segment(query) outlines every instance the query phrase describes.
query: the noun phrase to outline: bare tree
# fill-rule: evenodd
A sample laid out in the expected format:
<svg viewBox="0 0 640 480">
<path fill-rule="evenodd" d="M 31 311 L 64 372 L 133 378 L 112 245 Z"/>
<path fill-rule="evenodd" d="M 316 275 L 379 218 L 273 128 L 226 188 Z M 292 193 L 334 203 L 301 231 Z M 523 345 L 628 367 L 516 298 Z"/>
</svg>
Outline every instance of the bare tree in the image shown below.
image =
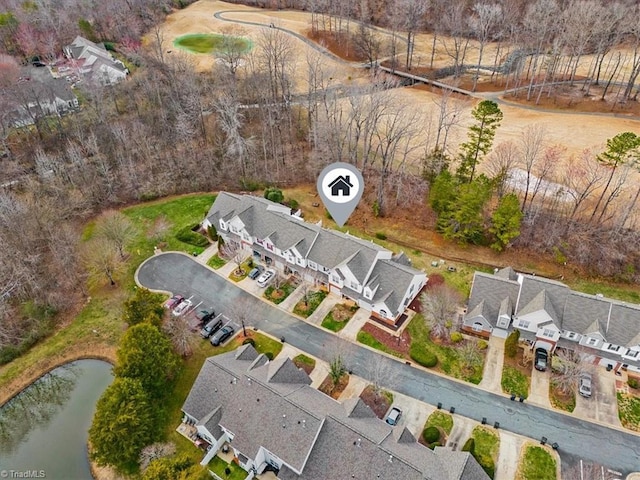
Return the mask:
<svg viewBox="0 0 640 480">
<path fill-rule="evenodd" d="M 171 443 L 154 443 L 143 448 L 140 454 L 139 464 L 142 471 L 146 470 L 150 463 L 154 460 L 169 456 L 174 454 L 176 450 L 175 444 Z"/>
<path fill-rule="evenodd" d="M 136 235 L 136 230 L 132 222 L 123 213 L 113 210 L 109 210 L 102 214 L 97 222 L 96 231 L 97 236 L 104 239 L 113 244 L 122 259 L 125 259 L 125 249 L 134 239 Z"/>
<path fill-rule="evenodd" d="M 382 44 L 380 37 L 375 30 L 361 22 L 358 25 L 356 33 L 353 38 L 357 52 L 365 58 L 373 70 L 376 66 L 380 55 Z"/>
<path fill-rule="evenodd" d="M 591 372 L 592 368 L 593 355 L 587 353 L 579 350 L 557 349 L 553 361 L 553 371 L 557 374 L 554 378 L 554 382 L 563 393 L 575 392 L 581 375 Z"/>
<path fill-rule="evenodd" d="M 239 67 L 243 65 L 247 53 L 244 38 L 240 38 L 247 34 L 245 29 L 236 25 L 227 26 L 222 29 L 223 38 L 220 47 L 215 54 L 221 61 L 232 77 L 235 77 Z"/>
<path fill-rule="evenodd" d="M 525 190 L 521 208 L 525 212 L 532 186 L 532 176 L 537 167 L 540 159 L 546 136 L 546 131 L 545 127 L 539 124 L 528 125 L 523 131 L 519 139 L 519 144 L 521 155 L 521 167 L 524 171 L 526 175 L 525 180 Z"/>
<path fill-rule="evenodd" d="M 279 29 L 273 28 L 265 28 L 260 31 L 257 42 L 259 48 L 258 61 L 264 72 L 268 75 L 270 96 L 274 102 L 289 101 L 291 93 L 291 75 L 295 67 L 293 60 L 295 58 L 293 45 L 290 36 Z"/>
<path fill-rule="evenodd" d="M 478 60 L 473 81 L 472 91 L 476 90 L 480 72 L 481 64 L 486 43 L 490 40 L 494 29 L 501 18 L 502 10 L 500 4 L 495 3 L 493 4 L 481 2 L 476 2 L 473 7 L 474 15 L 469 19 L 469 24 L 479 44 Z"/>
<path fill-rule="evenodd" d="M 236 275 L 242 275 L 245 273 L 242 268 L 243 262 L 247 255 L 246 251 L 242 247 L 240 243 L 235 241 L 230 241 L 222 245 L 220 249 L 220 255 L 236 264 L 236 269 L 234 273 Z"/>
<path fill-rule="evenodd" d="M 452 90 L 444 89 L 440 89 L 441 96 L 433 101 L 437 107 L 437 126 L 435 144 L 434 149 L 447 154 L 447 144 L 449 133 L 451 128 L 459 124 L 462 118 L 462 114 L 470 105 L 470 101 L 458 99 Z"/>
<path fill-rule="evenodd" d="M 567 193 L 573 198 L 573 207 L 569 215 L 569 219 L 573 219 L 580 210 L 583 203 L 591 197 L 604 183 L 606 171 L 595 159 L 596 155 L 590 149 L 586 149 L 576 158 L 572 157 L 568 162 L 564 172 L 562 183 L 567 186 Z"/>
<path fill-rule="evenodd" d="M 243 329 L 243 335 L 246 336 L 246 327 L 255 316 L 255 307 L 245 298 L 243 298 L 233 303 L 229 315 L 230 317 L 241 325 Z"/>
<path fill-rule="evenodd" d="M 84 262 L 89 274 L 89 278 L 93 284 L 100 284 L 100 278 L 107 278 L 111 286 L 115 286 L 117 277 L 123 270 L 125 265 L 117 249 L 113 243 L 103 238 L 98 237 L 86 243 L 83 254 Z"/>
<path fill-rule="evenodd" d="M 194 340 L 192 332 L 188 323 L 184 316 L 176 317 L 172 315 L 169 315 L 167 320 L 162 328 L 167 334 L 171 340 L 175 351 L 182 357 L 189 357 L 193 352 L 193 342 Z"/>
<path fill-rule="evenodd" d="M 516 144 L 512 140 L 498 144 L 488 157 L 485 166 L 487 174 L 493 181 L 496 187 L 496 193 L 499 198 L 503 197 L 507 191 L 513 177 L 513 170 L 518 165 L 520 152 Z"/>
<path fill-rule="evenodd" d="M 407 32 L 406 43 L 406 57 L 405 66 L 407 70 L 411 70 L 412 66 L 415 44 L 415 36 L 417 31 L 419 31 L 424 21 L 425 15 L 429 7 L 429 1 L 421 0 L 396 0 L 402 20 L 401 24 L 401 28 Z"/>
<path fill-rule="evenodd" d="M 482 357 L 480 350 L 478 346 L 477 341 L 473 340 L 466 340 L 460 346 L 456 347 L 456 351 L 458 356 L 463 363 L 465 369 L 469 370 L 473 370 L 482 364 Z"/>
<path fill-rule="evenodd" d="M 454 289 L 445 284 L 441 284 L 427 290 L 420 298 L 423 315 L 427 324 L 430 329 L 430 333 L 433 338 L 447 338 L 456 322 L 455 316 L 461 300 L 460 294 Z"/>
<path fill-rule="evenodd" d="M 254 148 L 252 139 L 243 137 L 242 131 L 245 121 L 245 117 L 239 101 L 230 94 L 221 94 L 214 102 L 214 108 L 218 115 L 217 119 L 221 128 L 225 135 L 224 146 L 224 150 L 225 156 L 234 162 L 239 168 L 240 173 L 243 178 L 247 176 L 248 170 L 247 165 L 251 154 Z"/>
</svg>

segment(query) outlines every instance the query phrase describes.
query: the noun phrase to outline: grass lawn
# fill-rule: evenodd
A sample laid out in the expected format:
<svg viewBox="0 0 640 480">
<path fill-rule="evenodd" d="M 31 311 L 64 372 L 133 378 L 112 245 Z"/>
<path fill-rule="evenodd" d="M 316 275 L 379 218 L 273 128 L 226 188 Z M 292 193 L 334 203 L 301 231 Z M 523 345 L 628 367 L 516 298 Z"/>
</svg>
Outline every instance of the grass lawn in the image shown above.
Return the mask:
<svg viewBox="0 0 640 480">
<path fill-rule="evenodd" d="M 478 426 L 473 429 L 471 437 L 474 439 L 474 447 L 472 452 L 471 452 L 474 457 L 491 478 L 493 478 L 495 468 L 495 464 L 498 458 L 499 453 L 500 439 L 497 433 L 489 428 L 482 426 Z"/>
<path fill-rule="evenodd" d="M 298 368 L 302 368 L 308 375 L 312 372 L 316 364 L 316 360 L 303 354 L 300 354 L 293 358 L 294 363 Z"/>
<path fill-rule="evenodd" d="M 234 463 L 229 464 L 217 456 L 214 456 L 208 465 L 209 469 L 215 473 L 219 477 L 224 480 L 243 480 L 247 477 L 248 473 L 238 465 Z M 224 474 L 227 467 L 230 471 L 229 475 Z"/>
<path fill-rule="evenodd" d="M 131 219 L 136 227 L 136 236 L 126 249 L 129 254 L 126 267 L 121 275 L 116 278 L 117 285 L 113 287 L 103 285 L 92 288 L 89 293 L 91 299 L 70 322 L 50 336 L 37 344 L 22 356 L 0 368 L 0 390 L 4 390 L 10 382 L 28 381 L 32 372 L 40 371 L 64 359 L 91 355 L 112 358 L 116 347 L 126 327 L 121 317 L 123 303 L 131 293 L 134 285 L 133 274 L 142 261 L 153 255 L 153 246 L 163 243 L 163 250 L 175 250 L 191 253 L 195 251 L 199 253 L 204 249 L 181 242 L 175 238 L 175 234 L 186 226 L 199 222 L 212 204 L 216 196 L 209 194 L 200 194 L 175 197 L 146 203 L 126 208 L 122 212 Z M 91 238 L 95 227 L 95 222 L 89 222 L 83 232 L 82 239 L 86 241 Z"/>
<path fill-rule="evenodd" d="M 353 307 L 344 304 L 337 304 L 325 317 L 322 322 L 321 326 L 334 332 L 338 332 L 347 325 L 348 322 L 353 316 L 358 309 L 357 305 Z"/>
<path fill-rule="evenodd" d="M 617 393 L 618 409 L 619 417 L 623 426 L 631 430 L 640 431 L 640 398 L 632 395 L 625 395 L 621 393 Z"/>
<path fill-rule="evenodd" d="M 248 52 L 252 47 L 252 42 L 248 39 L 240 37 L 235 37 L 216 34 L 188 34 L 179 37 L 174 40 L 174 46 L 193 53 L 206 54 L 210 54 L 216 52 L 222 52 L 227 48 L 231 48 L 235 51 L 240 51 Z M 233 43 L 228 46 L 224 43 L 228 41 Z"/>
<path fill-rule="evenodd" d="M 522 373 L 516 368 L 505 364 L 503 367 L 501 384 L 503 392 L 509 394 L 513 394 L 527 398 L 528 396 L 530 380 L 529 377 Z"/>
<path fill-rule="evenodd" d="M 452 415 L 442 411 L 436 410 L 429 416 L 425 424 L 424 428 L 432 426 L 440 427 L 448 436 L 450 434 L 454 423 Z"/>
<path fill-rule="evenodd" d="M 556 480 L 557 476 L 556 471 L 556 461 L 548 450 L 540 446 L 534 445 L 527 445 L 519 467 L 519 478 L 523 480 Z"/>
<path fill-rule="evenodd" d="M 207 265 L 214 269 L 218 269 L 226 265 L 227 261 L 221 257 L 217 254 L 215 254 L 207 261 Z"/>
<path fill-rule="evenodd" d="M 326 297 L 329 294 L 326 292 L 321 290 L 319 291 L 310 292 L 307 296 L 307 301 L 306 306 L 303 298 L 294 308 L 293 313 L 301 316 L 305 318 L 309 317 L 318 307 Z"/>
<path fill-rule="evenodd" d="M 479 384 L 482 378 L 484 360 L 474 367 L 470 368 L 463 364 L 458 355 L 454 346 L 449 346 L 436 343 L 432 341 L 429 334 L 429 330 L 421 314 L 417 314 L 406 328 L 411 337 L 411 342 L 412 348 L 429 351 L 437 356 L 439 362 L 434 368 L 455 378 L 467 381 L 474 384 Z M 483 360 L 487 350 L 482 350 Z"/>
<path fill-rule="evenodd" d="M 275 304 L 280 304 L 294 291 L 296 287 L 287 282 L 281 285 L 279 289 L 277 289 L 273 286 L 268 286 L 264 293 L 264 297 L 266 298 Z"/>
<path fill-rule="evenodd" d="M 377 340 L 370 334 L 361 330 L 357 335 L 357 341 L 361 343 L 369 346 L 376 349 L 387 353 L 400 358 L 403 358 L 403 354 L 389 348 Z"/>
<path fill-rule="evenodd" d="M 229 276 L 230 279 L 235 282 L 238 282 L 242 280 L 247 277 L 248 273 L 251 271 L 253 263 L 250 257 L 241 264 L 242 273 L 239 275 L 236 274 L 236 269 L 233 270 Z"/>
</svg>

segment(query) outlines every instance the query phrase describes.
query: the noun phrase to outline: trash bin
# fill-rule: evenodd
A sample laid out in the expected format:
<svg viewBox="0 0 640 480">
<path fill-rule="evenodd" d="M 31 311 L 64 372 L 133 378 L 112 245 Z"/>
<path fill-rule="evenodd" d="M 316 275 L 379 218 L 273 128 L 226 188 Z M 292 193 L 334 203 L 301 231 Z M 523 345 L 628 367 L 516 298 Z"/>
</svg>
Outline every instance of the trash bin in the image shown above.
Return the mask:
<svg viewBox="0 0 640 480">
<path fill-rule="evenodd" d="M 606 370 L 609 371 L 611 371 L 613 369 L 613 365 L 611 364 L 607 364 Z"/>
</svg>

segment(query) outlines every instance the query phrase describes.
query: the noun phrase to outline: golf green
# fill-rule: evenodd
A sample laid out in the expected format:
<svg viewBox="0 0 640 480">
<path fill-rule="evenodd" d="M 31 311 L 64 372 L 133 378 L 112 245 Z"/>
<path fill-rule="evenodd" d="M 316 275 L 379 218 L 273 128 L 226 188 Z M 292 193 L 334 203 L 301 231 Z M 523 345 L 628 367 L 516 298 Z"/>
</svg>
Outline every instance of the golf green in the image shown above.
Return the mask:
<svg viewBox="0 0 640 480">
<path fill-rule="evenodd" d="M 231 49 L 235 51 L 248 52 L 252 47 L 252 42 L 248 39 L 240 37 L 227 36 L 218 34 L 189 34 L 178 37 L 174 41 L 174 45 L 179 48 L 183 49 L 192 53 L 199 53 L 204 54 L 219 53 L 223 52 L 227 49 Z"/>
</svg>

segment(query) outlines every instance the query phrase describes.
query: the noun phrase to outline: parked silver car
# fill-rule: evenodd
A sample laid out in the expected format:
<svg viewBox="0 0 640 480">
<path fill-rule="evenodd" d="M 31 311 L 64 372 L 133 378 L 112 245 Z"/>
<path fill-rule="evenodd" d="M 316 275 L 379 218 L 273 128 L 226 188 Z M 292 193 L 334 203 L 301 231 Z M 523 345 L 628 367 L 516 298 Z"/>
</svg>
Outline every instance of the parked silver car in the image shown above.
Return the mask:
<svg viewBox="0 0 640 480">
<path fill-rule="evenodd" d="M 272 281 L 276 274 L 275 270 L 271 269 L 268 269 L 258 277 L 257 281 L 257 285 L 260 287 L 265 287 Z"/>
<path fill-rule="evenodd" d="M 580 376 L 579 383 L 579 394 L 584 397 L 587 398 L 591 397 L 592 393 L 592 375 L 588 373 L 585 373 Z"/>
</svg>

